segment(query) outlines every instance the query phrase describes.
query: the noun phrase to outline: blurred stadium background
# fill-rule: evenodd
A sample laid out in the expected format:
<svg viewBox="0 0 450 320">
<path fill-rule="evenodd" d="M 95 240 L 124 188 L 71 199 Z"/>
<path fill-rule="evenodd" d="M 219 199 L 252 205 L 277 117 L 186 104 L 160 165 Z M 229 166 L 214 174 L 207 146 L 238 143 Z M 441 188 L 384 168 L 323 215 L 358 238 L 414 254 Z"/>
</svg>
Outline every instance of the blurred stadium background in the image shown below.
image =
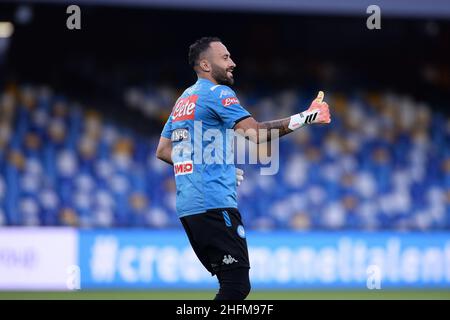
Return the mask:
<svg viewBox="0 0 450 320">
<path fill-rule="evenodd" d="M 283 139 L 280 144 L 280 172 L 273 176 L 259 176 L 259 166 L 244 165 L 246 181 L 238 188 L 239 204 L 248 231 L 253 289 L 250 299 L 450 299 L 450 6 L 447 1 L 377 1 L 349 1 L 344 4 L 331 1 L 240 1 L 150 1 L 77 1 L 81 9 L 81 30 L 66 29 L 68 1 L 1 2 L 0 14 L 0 299 L 56 298 L 107 299 L 211 299 L 218 285 L 196 260 L 175 213 L 175 187 L 171 167 L 154 158 L 160 131 L 178 95 L 196 79 L 187 62 L 187 47 L 196 39 L 207 34 L 221 37 L 237 64 L 235 89 L 241 101 L 258 120 L 281 118 L 305 109 L 320 89 L 324 91 L 333 115 L 332 125 L 304 129 Z M 381 9 L 381 30 L 368 30 L 366 24 L 368 4 L 378 4 Z M 381 268 L 381 290 L 367 289 L 371 264 Z"/>
</svg>

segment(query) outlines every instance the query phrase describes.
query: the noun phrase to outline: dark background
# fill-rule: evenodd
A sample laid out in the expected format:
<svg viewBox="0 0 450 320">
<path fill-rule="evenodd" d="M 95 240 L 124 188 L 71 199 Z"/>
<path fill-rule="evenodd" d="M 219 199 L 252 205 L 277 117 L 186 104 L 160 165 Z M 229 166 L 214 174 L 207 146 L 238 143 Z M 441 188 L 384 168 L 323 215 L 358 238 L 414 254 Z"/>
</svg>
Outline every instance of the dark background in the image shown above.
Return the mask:
<svg viewBox="0 0 450 320">
<path fill-rule="evenodd" d="M 365 26 L 368 14 L 360 16 L 338 16 L 219 11 L 169 10 L 141 7 L 114 7 L 81 5 L 81 30 L 66 29 L 67 5 L 45 4 L 32 4 L 33 16 L 29 23 L 16 25 L 5 62 L 1 67 L 1 81 L 44 83 L 79 100 L 93 102 L 113 116 L 124 120 L 137 121 L 130 110 L 122 112 L 123 88 L 138 84 L 166 84 L 182 89 L 195 82 L 195 76 L 187 62 L 188 46 L 199 37 L 208 35 L 221 37 L 238 66 L 235 75 L 237 90 L 262 89 L 268 91 L 289 88 L 315 88 L 319 85 L 326 91 L 354 92 L 362 88 L 366 90 L 391 90 L 431 102 L 436 107 L 447 113 L 450 99 L 450 24 L 448 20 L 426 18 L 382 17 L 381 30 L 370 30 Z M 10 19 L 15 16 L 16 4 L 0 4 L 0 19 Z"/>
</svg>

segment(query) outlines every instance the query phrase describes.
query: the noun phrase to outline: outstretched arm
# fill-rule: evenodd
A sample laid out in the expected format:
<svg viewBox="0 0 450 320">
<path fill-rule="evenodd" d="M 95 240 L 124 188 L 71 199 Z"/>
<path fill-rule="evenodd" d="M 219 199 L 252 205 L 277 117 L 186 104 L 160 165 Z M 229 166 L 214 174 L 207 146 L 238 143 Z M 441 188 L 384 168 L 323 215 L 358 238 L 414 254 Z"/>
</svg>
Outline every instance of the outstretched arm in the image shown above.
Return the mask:
<svg viewBox="0 0 450 320">
<path fill-rule="evenodd" d="M 236 124 L 235 129 L 237 132 L 245 136 L 250 140 L 258 144 L 270 141 L 272 138 L 272 130 L 278 130 L 278 137 L 281 137 L 307 124 L 318 123 L 323 123 L 327 124 L 331 122 L 328 104 L 323 101 L 324 94 L 321 90 L 316 99 L 311 104 L 307 111 L 287 117 L 287 118 L 263 122 L 257 122 L 254 118 L 250 117 L 243 120 Z"/>
<path fill-rule="evenodd" d="M 272 140 L 272 129 L 278 130 L 278 136 L 280 137 L 294 131 L 289 128 L 290 117 L 282 119 L 275 120 L 263 122 L 258 122 L 252 117 L 248 117 L 250 118 L 245 119 L 238 123 L 235 127 L 235 131 L 243 135 L 251 141 L 258 144 L 266 142 Z"/>
</svg>

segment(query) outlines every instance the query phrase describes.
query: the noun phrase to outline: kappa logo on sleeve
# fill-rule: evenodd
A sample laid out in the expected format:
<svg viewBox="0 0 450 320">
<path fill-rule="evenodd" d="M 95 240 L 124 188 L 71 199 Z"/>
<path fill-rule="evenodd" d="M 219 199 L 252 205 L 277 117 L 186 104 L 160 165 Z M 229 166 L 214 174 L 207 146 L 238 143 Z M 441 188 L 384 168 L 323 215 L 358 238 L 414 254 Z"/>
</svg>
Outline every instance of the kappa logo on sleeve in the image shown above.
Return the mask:
<svg viewBox="0 0 450 320">
<path fill-rule="evenodd" d="M 172 116 L 172 122 L 174 122 L 186 120 L 194 120 L 196 103 L 198 98 L 198 95 L 192 95 L 185 98 L 180 98 L 175 105 L 173 109 Z"/>
<path fill-rule="evenodd" d="M 224 97 L 222 96 L 232 95 L 233 93 L 232 91 L 225 89 L 223 91 L 222 89 L 219 97 L 220 98 Z"/>
<path fill-rule="evenodd" d="M 225 107 L 236 104 L 240 104 L 238 99 L 235 97 L 231 97 L 223 99 L 222 100 L 222 105 Z"/>
</svg>

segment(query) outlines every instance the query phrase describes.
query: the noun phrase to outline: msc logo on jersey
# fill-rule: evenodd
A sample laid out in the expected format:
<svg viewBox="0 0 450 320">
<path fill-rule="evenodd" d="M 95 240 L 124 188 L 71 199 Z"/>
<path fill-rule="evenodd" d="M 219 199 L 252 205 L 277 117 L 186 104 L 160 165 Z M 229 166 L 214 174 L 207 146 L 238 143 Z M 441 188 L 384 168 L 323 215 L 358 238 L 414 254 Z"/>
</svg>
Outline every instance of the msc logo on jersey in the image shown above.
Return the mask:
<svg viewBox="0 0 450 320">
<path fill-rule="evenodd" d="M 175 176 L 180 175 L 191 174 L 193 171 L 193 161 L 191 160 L 187 161 L 186 161 L 175 163 L 174 166 L 174 170 Z"/>
<path fill-rule="evenodd" d="M 193 120 L 195 115 L 195 110 L 196 104 L 198 97 L 198 95 L 192 95 L 185 98 L 180 98 L 175 105 L 172 114 L 172 122 L 174 122 L 186 120 Z"/>
<path fill-rule="evenodd" d="M 185 141 L 192 139 L 190 137 L 190 135 L 188 129 L 183 128 L 179 128 L 172 131 L 171 140 L 172 142 Z"/>
<path fill-rule="evenodd" d="M 222 105 L 225 107 L 235 104 L 239 104 L 239 100 L 235 97 L 231 97 L 223 99 L 222 100 Z"/>
</svg>

